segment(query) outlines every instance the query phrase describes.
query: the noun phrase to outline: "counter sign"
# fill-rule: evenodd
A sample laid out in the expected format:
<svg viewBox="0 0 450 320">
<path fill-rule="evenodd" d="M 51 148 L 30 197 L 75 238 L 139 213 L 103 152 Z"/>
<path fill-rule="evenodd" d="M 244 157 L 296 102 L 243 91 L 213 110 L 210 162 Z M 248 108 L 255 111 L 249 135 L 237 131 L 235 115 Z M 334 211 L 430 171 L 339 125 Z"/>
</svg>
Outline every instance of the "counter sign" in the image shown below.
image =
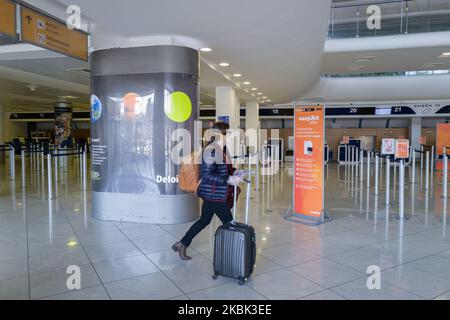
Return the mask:
<svg viewBox="0 0 450 320">
<path fill-rule="evenodd" d="M 0 34 L 12 37 L 16 37 L 16 5 L 12 1 L 8 0 L 0 0 Z"/>
<path fill-rule="evenodd" d="M 45 15 L 35 10 L 21 6 L 22 41 L 26 42 L 76 58 L 87 61 L 88 59 L 88 35 L 82 31 L 69 29 L 67 25 L 54 18 Z"/>
</svg>

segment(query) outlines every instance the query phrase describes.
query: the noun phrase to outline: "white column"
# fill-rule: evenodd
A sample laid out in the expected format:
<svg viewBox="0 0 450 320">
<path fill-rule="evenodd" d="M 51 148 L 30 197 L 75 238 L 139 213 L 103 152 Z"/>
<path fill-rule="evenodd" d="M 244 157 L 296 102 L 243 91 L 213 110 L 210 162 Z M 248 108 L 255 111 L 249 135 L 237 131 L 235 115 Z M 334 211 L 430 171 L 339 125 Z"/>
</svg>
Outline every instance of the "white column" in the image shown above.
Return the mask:
<svg viewBox="0 0 450 320">
<path fill-rule="evenodd" d="M 410 143 L 411 147 L 419 151 L 420 147 L 419 139 L 422 134 L 421 132 L 422 126 L 422 118 L 411 118 L 410 121 L 410 126 L 409 130 L 410 134 Z"/>
<path fill-rule="evenodd" d="M 236 116 L 237 115 L 236 110 L 236 97 L 234 88 L 230 87 L 216 87 L 216 120 L 219 121 L 220 117 L 228 117 L 229 121 L 230 129 L 237 129 L 239 126 L 239 122 Z"/>
<path fill-rule="evenodd" d="M 245 120 L 246 126 L 245 125 L 246 131 L 247 143 L 250 148 L 250 152 L 254 153 L 260 151 L 260 143 L 258 140 L 258 131 L 260 127 L 259 112 L 259 105 L 257 101 L 249 101 L 246 105 L 246 116 Z M 257 157 L 253 157 L 251 160 L 251 164 L 256 164 Z"/>
<path fill-rule="evenodd" d="M 216 87 L 216 120 L 220 121 L 222 117 L 227 117 L 231 129 L 235 135 L 232 139 L 233 146 L 228 146 L 228 149 L 232 156 L 240 154 L 239 153 L 238 147 L 239 143 L 239 136 L 238 132 L 239 124 L 240 119 L 239 119 L 237 110 L 237 105 L 238 105 L 234 88 L 230 87 Z"/>
</svg>

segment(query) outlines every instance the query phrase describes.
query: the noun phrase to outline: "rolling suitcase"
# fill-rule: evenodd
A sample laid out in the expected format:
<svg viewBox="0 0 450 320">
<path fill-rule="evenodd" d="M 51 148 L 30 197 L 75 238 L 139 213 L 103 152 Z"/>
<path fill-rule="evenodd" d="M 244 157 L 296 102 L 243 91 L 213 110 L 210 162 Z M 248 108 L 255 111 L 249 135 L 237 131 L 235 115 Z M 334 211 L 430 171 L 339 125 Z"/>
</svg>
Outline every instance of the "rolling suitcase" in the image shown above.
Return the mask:
<svg viewBox="0 0 450 320">
<path fill-rule="evenodd" d="M 250 180 L 244 180 L 247 182 L 246 205 L 246 210 L 245 214 L 246 220 L 245 224 L 235 222 L 236 218 L 236 196 L 237 186 L 235 186 L 234 195 L 233 217 L 234 221 L 228 224 L 219 227 L 215 234 L 214 257 L 214 274 L 213 279 L 217 279 L 219 275 L 236 279 L 238 279 L 240 285 L 245 284 L 247 278 L 251 276 L 255 264 L 256 256 L 256 240 L 254 228 L 248 225 L 249 215 L 249 204 L 250 200 L 251 184 Z"/>
</svg>

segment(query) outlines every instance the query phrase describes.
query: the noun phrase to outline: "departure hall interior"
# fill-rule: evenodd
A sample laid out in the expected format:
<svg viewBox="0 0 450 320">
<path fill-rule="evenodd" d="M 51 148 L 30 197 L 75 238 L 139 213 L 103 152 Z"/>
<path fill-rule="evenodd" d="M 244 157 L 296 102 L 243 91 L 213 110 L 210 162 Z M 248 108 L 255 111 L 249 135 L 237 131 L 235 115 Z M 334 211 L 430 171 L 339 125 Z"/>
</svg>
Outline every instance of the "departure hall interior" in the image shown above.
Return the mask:
<svg viewBox="0 0 450 320">
<path fill-rule="evenodd" d="M 243 1 L 171 0 L 107 0 L 0 0 L 0 300 L 450 300 L 450 213 L 448 185 L 450 146 L 450 0 L 247 0 Z M 182 239 L 208 203 L 220 203 L 220 183 L 209 188 L 203 162 L 196 192 L 188 192 L 181 184 L 181 163 L 172 162 L 173 147 L 185 137 L 191 150 L 197 147 L 204 151 L 210 144 L 207 134 L 218 123 L 226 123 L 233 137 L 225 143 L 234 168 L 244 175 L 238 188 L 228 182 L 228 190 L 237 198 L 229 212 L 240 225 L 225 224 L 219 214 L 186 246 Z M 250 224 L 255 230 L 250 247 L 254 256 L 247 256 L 245 244 L 229 254 L 217 243 L 238 227 L 251 232 Z M 238 277 L 227 276 L 228 268 L 238 268 L 235 259 L 252 270 Z"/>
</svg>

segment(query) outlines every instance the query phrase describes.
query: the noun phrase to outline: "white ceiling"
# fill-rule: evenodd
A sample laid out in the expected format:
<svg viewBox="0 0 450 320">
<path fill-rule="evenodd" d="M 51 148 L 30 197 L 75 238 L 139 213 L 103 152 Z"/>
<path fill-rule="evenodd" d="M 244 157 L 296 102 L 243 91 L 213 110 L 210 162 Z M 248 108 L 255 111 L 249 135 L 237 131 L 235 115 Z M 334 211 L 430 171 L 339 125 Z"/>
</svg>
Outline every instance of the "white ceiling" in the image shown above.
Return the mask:
<svg viewBox="0 0 450 320">
<path fill-rule="evenodd" d="M 200 101 L 204 104 L 214 104 L 215 88 L 219 86 L 234 86 L 242 104 L 254 98 L 243 89 L 256 87 L 275 104 L 288 103 L 304 96 L 317 83 L 321 74 L 368 73 L 421 70 L 424 63 L 440 62 L 445 63 L 433 69 L 450 69 L 450 59 L 437 58 L 441 53 L 450 51 L 450 37 L 442 37 L 438 33 L 402 36 L 403 45 L 394 37 L 381 37 L 370 39 L 325 40 L 329 19 L 331 0 L 244 0 L 215 1 L 211 0 L 130 0 L 125 7 L 122 0 L 29 0 L 28 2 L 59 17 L 63 17 L 66 5 L 80 5 L 85 21 L 92 23 L 93 44 L 111 41 L 111 47 L 121 43 L 145 43 L 149 45 L 158 37 L 167 37 L 181 41 L 187 41 L 186 45 L 212 47 L 211 53 L 201 53 L 200 76 Z M 89 108 L 89 78 L 86 72 L 67 70 L 90 68 L 88 63 L 29 46 L 22 50 L 18 48 L 0 46 L 0 103 L 16 110 L 20 108 L 51 108 L 54 101 L 60 100 L 60 96 L 76 96 L 73 100 L 77 108 Z M 374 61 L 366 63 L 354 63 L 353 58 L 373 55 Z M 350 71 L 349 66 L 362 65 L 366 67 L 359 71 Z M 38 89 L 31 93 L 26 86 L 31 83 L 38 85 Z M 219 66 L 219 62 L 227 62 L 231 65 L 225 68 Z M 243 74 L 243 78 L 233 78 L 234 72 Z M 252 85 L 244 86 L 243 81 L 250 81 Z"/>
<path fill-rule="evenodd" d="M 200 0 L 131 0 L 125 6 L 123 0 L 57 0 L 64 5 L 79 5 L 82 13 L 94 23 L 93 34 L 95 44 L 102 41 L 97 38 L 118 39 L 140 38 L 142 44 L 142 37 L 154 37 L 167 35 L 187 38 L 213 49 L 212 53 L 202 54 L 202 58 L 209 63 L 217 65 L 224 60 L 232 65 L 225 69 L 218 68 L 223 75 L 243 74 L 241 81 L 249 81 L 275 103 L 289 102 L 299 97 L 318 80 L 321 61 L 320 57 L 328 28 L 331 0 L 316 1 L 312 0 L 232 0 L 222 1 Z M 202 74 L 203 85 L 215 81 Z M 104 34 L 104 30 L 108 31 L 108 37 Z M 103 32 L 95 34 L 97 29 Z"/>
<path fill-rule="evenodd" d="M 450 70 L 450 58 L 437 58 L 444 52 L 450 52 L 450 46 L 443 47 L 414 48 L 416 49 L 405 48 L 386 50 L 375 50 L 352 52 L 332 52 L 323 54 L 323 61 L 321 69 L 322 74 L 362 73 L 373 73 L 396 72 L 426 70 Z M 352 60 L 359 57 L 372 57 L 375 59 L 370 62 L 364 62 L 356 63 Z M 365 68 L 359 70 L 351 71 L 349 68 L 354 66 L 361 66 Z M 423 67 L 429 63 L 442 63 L 431 67 Z"/>
</svg>

